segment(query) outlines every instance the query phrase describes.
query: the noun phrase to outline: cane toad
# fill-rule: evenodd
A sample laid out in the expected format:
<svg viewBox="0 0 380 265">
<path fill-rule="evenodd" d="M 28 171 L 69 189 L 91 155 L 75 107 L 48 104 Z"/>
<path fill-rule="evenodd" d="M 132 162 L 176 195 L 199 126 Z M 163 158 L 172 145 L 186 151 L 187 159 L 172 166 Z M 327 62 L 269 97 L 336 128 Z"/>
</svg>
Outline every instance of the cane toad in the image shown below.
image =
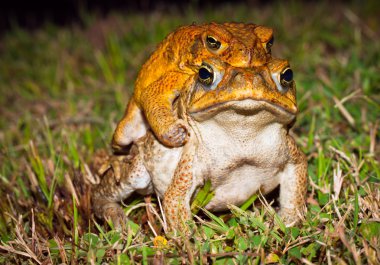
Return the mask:
<svg viewBox="0 0 380 265">
<path fill-rule="evenodd" d="M 160 142 L 167 146 L 176 147 L 183 145 L 188 139 L 188 129 L 186 124 L 176 117 L 173 108 L 173 103 L 180 93 L 188 77 L 197 73 L 203 61 L 214 56 L 236 67 L 244 67 L 262 65 L 270 59 L 270 48 L 273 44 L 273 29 L 253 24 L 233 23 L 226 23 L 222 24 L 210 23 L 211 24 L 183 26 L 167 36 L 142 67 L 136 80 L 134 94 L 127 107 L 124 116 L 118 124 L 114 134 L 112 144 L 115 150 L 121 149 L 145 134 L 146 130 L 150 127 Z"/>
<path fill-rule="evenodd" d="M 297 112 L 295 84 L 293 80 L 293 73 L 286 60 L 272 59 L 265 65 L 248 68 L 238 68 L 225 63 L 218 59 L 208 59 L 203 62 L 196 76 L 189 76 L 173 108 L 191 132 L 186 145 L 175 148 L 170 148 L 164 145 L 148 130 L 145 136 L 134 142 L 119 183 L 111 173 L 104 177 L 93 193 L 93 206 L 97 216 L 111 218 L 115 225 L 122 225 L 124 213 L 119 203 L 136 191 L 141 194 L 149 194 L 154 192 L 163 199 L 165 216 L 173 230 L 184 230 L 183 221 L 191 219 L 190 204 L 191 200 L 206 180 L 210 180 L 215 195 L 205 208 L 211 211 L 225 210 L 229 204 L 240 205 L 259 190 L 264 194 L 273 190 L 276 186 L 280 185 L 280 214 L 288 225 L 298 220 L 303 208 L 307 177 L 307 162 L 305 156 L 296 145 L 294 140 L 289 134 L 289 129 L 293 125 Z"/>
</svg>

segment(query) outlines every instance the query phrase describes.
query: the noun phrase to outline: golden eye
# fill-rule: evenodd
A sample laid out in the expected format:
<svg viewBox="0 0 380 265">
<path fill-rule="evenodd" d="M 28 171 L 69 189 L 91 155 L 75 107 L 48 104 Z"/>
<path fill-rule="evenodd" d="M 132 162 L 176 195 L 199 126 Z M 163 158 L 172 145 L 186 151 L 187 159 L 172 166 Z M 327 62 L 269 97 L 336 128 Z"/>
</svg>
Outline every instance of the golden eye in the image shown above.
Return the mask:
<svg viewBox="0 0 380 265">
<path fill-rule="evenodd" d="M 214 75 L 213 71 L 211 67 L 207 65 L 202 65 L 200 69 L 199 68 L 198 77 L 199 81 L 203 84 L 207 86 L 211 85 L 213 83 L 214 79 Z"/>
<path fill-rule="evenodd" d="M 274 42 L 274 37 L 272 36 L 270 40 L 265 44 L 265 48 L 268 53 L 272 52 L 271 51 L 271 47 L 273 46 Z"/>
<path fill-rule="evenodd" d="M 216 39 L 215 38 L 211 36 L 207 36 L 206 41 L 209 48 L 213 50 L 218 50 L 221 46 L 221 42 Z"/>
<path fill-rule="evenodd" d="M 281 86 L 285 88 L 289 88 L 289 87 L 293 81 L 293 71 L 288 67 L 281 72 L 280 77 L 280 82 Z"/>
</svg>

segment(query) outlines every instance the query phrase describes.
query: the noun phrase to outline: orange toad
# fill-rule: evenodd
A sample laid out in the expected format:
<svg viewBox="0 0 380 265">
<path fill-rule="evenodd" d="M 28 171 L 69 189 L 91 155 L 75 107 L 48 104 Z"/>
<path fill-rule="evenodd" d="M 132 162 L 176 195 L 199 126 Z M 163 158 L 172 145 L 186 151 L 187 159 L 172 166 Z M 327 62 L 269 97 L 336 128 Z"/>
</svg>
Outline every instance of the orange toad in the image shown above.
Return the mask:
<svg viewBox="0 0 380 265">
<path fill-rule="evenodd" d="M 190 202 L 206 181 L 210 181 L 214 196 L 205 208 L 211 211 L 220 211 L 228 209 L 229 204 L 240 205 L 257 192 L 268 193 L 280 184 L 280 215 L 288 226 L 300 219 L 304 207 L 307 184 L 307 160 L 289 133 L 297 114 L 296 89 L 292 71 L 286 60 L 271 59 L 265 65 L 248 68 L 233 67 L 215 58 L 204 60 L 197 74 L 188 78 L 173 108 L 188 126 L 191 133 L 186 144 L 180 147 L 172 148 L 165 146 L 148 130 L 144 137 L 134 141 L 126 160 L 122 163 L 121 176 L 117 182 L 114 174 L 105 175 L 94 191 L 92 201 L 95 213 L 99 217 L 110 218 L 118 229 L 122 227 L 126 217 L 119 203 L 135 192 L 144 195 L 154 193 L 163 198 L 165 215 L 172 229 L 182 231 L 186 229 L 184 222 L 191 219 Z"/>
<path fill-rule="evenodd" d="M 203 61 L 209 58 L 218 58 L 234 67 L 248 67 L 264 65 L 271 57 L 270 48 L 273 43 L 273 29 L 253 24 L 233 23 L 226 23 L 222 24 L 210 23 L 211 24 L 183 26 L 167 36 L 142 67 L 136 80 L 134 93 L 127 107 L 124 116 L 118 124 L 113 136 L 112 145 L 115 150 L 121 149 L 146 134 L 147 129 L 151 128 L 155 135 L 161 143 L 169 147 L 176 147 L 181 146 L 187 142 L 189 129 L 185 122 L 177 116 L 173 104 L 180 94 L 190 76 L 195 76 L 200 68 Z"/>
</svg>

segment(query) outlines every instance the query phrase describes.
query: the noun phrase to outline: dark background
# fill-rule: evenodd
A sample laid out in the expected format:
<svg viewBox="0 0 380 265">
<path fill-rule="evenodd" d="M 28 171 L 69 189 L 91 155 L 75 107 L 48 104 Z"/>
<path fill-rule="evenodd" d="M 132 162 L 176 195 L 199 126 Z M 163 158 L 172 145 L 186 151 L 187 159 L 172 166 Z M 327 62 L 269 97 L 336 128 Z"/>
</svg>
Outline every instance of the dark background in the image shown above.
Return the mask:
<svg viewBox="0 0 380 265">
<path fill-rule="evenodd" d="M 101 16 L 113 11 L 136 12 L 148 12 L 152 10 L 174 8 L 180 12 L 190 5 L 196 8 L 202 8 L 208 6 L 216 6 L 227 2 L 234 3 L 241 2 L 251 5 L 263 5 L 272 1 L 254 0 L 243 1 L 239 0 L 234 1 L 218 0 L 205 1 L 197 0 L 184 0 L 180 1 L 170 0 L 143 0 L 139 1 L 117 0 L 52 0 L 48 1 L 38 0 L 9 0 L 7 1 L 0 1 L 0 32 L 4 32 L 12 27 L 16 26 L 28 29 L 33 29 L 37 28 L 46 22 L 52 23 L 58 25 L 64 25 L 81 22 L 81 15 L 90 12 L 95 12 Z"/>
<path fill-rule="evenodd" d="M 115 11 L 123 11 L 125 14 L 138 12 L 143 13 L 148 13 L 155 10 L 174 10 L 179 13 L 187 11 L 189 6 L 200 10 L 203 8 L 217 8 L 222 5 L 227 3 L 232 6 L 236 3 L 242 3 L 248 6 L 256 6 L 271 5 L 276 0 L 182 0 L 135 0 L 133 1 L 127 0 L 28 0 L 0 0 L 0 37 L 5 32 L 11 28 L 18 27 L 30 30 L 36 29 L 46 23 L 49 23 L 60 26 L 66 26 L 74 23 L 79 24 L 83 23 L 83 16 L 90 13 L 100 16 L 105 16 L 109 13 Z M 341 7 L 351 2 L 358 7 L 365 5 L 367 8 L 362 15 L 380 13 L 380 0 L 353 0 L 349 1 L 339 0 L 326 2 L 333 8 L 339 6 Z M 309 1 L 303 0 L 284 1 L 278 0 L 284 6 L 293 4 L 291 2 L 314 2 L 316 5 L 322 1 Z M 344 5 L 336 5 L 340 3 Z"/>
</svg>

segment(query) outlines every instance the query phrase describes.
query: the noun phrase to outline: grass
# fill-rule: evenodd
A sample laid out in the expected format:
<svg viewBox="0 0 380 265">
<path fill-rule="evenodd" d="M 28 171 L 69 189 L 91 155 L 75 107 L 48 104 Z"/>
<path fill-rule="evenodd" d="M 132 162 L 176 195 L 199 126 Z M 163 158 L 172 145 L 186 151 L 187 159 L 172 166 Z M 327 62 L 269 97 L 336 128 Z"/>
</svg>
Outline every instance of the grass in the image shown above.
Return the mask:
<svg viewBox="0 0 380 265">
<path fill-rule="evenodd" d="M 302 4 L 295 1 L 283 6 L 279 2 L 263 6 L 223 5 L 217 9 L 209 7 L 199 10 L 188 6 L 183 14 L 173 10 L 168 12 L 156 11 L 149 14 L 112 14 L 103 19 L 89 13 L 83 17 L 83 24 L 62 28 L 48 24 L 32 32 L 15 27 L 3 36 L 0 45 L 0 197 L 0 263 L 9 264 L 87 263 L 98 264 L 105 262 L 112 264 L 184 263 L 249 264 L 272 263 L 297 264 L 380 264 L 380 147 L 379 143 L 380 95 L 379 5 L 374 1 L 359 5 Z M 180 245 L 174 240 L 154 235 L 148 224 L 149 219 L 159 232 L 163 230 L 156 216 L 145 210 L 152 206 L 159 211 L 156 198 L 133 197 L 126 203 L 130 218 L 127 233 L 116 232 L 100 220 L 92 218 L 90 202 L 91 184 L 97 181 L 95 170 L 107 151 L 113 130 L 133 89 L 133 82 L 140 67 L 164 36 L 180 25 L 206 21 L 227 21 L 231 20 L 263 24 L 275 28 L 276 42 L 272 50 L 275 56 L 289 59 L 295 74 L 300 112 L 294 130 L 298 144 L 308 156 L 309 185 L 307 199 L 307 213 L 301 225 L 287 229 L 276 216 L 268 202 L 261 196 L 254 197 L 240 208 L 234 206 L 229 213 L 217 214 L 200 211 L 192 224 L 193 236 Z"/>
</svg>

